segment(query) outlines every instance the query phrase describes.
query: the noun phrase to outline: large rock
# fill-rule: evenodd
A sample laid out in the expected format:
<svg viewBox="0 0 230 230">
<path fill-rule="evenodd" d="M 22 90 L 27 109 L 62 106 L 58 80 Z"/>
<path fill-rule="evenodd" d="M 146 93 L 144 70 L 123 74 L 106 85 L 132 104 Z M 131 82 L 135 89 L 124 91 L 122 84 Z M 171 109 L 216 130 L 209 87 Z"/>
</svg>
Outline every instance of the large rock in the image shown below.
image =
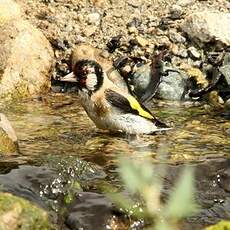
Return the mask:
<svg viewBox="0 0 230 230">
<path fill-rule="evenodd" d="M 17 98 L 30 96 L 47 91 L 50 87 L 50 79 L 53 61 L 53 52 L 48 40 L 44 37 L 42 33 L 20 17 L 20 10 L 16 3 L 10 0 L 1 0 L 0 3 L 0 45 L 0 98 Z"/>
<path fill-rule="evenodd" d="M 27 229 L 35 229 L 40 230 L 38 229 L 45 230 L 52 229 L 51 225 L 49 224 L 48 217 L 47 213 L 41 209 L 35 206 L 31 203 L 30 202 L 18 197 L 12 195 L 7 193 L 0 193 L 0 229 L 8 230 Z"/>
<path fill-rule="evenodd" d="M 168 73 L 167 76 L 163 76 L 163 77 L 160 84 L 159 85 L 156 95 L 156 97 L 160 99 L 173 100 L 178 100 L 178 101 L 186 99 L 188 99 L 185 94 L 186 94 L 187 88 L 187 84 L 188 76 L 183 72 L 178 69 L 167 69 Z"/>
<path fill-rule="evenodd" d="M 4 153 L 13 153 L 17 151 L 18 150 L 18 146 L 17 137 L 14 130 L 11 125 L 10 123 L 4 114 L 0 113 L 0 154 Z"/>
<path fill-rule="evenodd" d="M 201 42 L 205 43 L 214 41 L 218 42 L 222 45 L 230 46 L 230 13 L 224 13 L 202 12 L 198 12 L 190 15 L 186 17 L 184 21 L 181 25 L 182 30 L 188 34 L 188 36 L 197 42 Z"/>
</svg>

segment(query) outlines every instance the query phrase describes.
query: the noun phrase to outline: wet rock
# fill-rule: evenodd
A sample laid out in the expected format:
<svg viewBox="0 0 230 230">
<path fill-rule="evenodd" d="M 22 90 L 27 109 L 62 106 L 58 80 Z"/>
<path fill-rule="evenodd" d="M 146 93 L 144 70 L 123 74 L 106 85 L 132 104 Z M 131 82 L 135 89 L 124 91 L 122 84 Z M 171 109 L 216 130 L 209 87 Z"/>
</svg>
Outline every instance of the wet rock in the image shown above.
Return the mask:
<svg viewBox="0 0 230 230">
<path fill-rule="evenodd" d="M 201 42 L 206 43 L 215 41 L 222 44 L 223 45 L 229 46 L 230 44 L 230 17 L 229 13 L 222 13 L 202 12 L 199 12 L 191 14 L 190 15 L 186 17 L 184 21 L 181 25 L 181 29 L 188 34 L 189 37 L 199 44 L 199 42 Z"/>
<path fill-rule="evenodd" d="M 7 193 L 0 193 L 0 229 L 8 230 L 27 229 L 41 229 L 39 230 L 48 229 L 52 229 L 52 226 L 49 224 L 48 217 L 47 213 L 43 210 L 37 207 L 28 201 L 25 200 Z"/>
<path fill-rule="evenodd" d="M 5 0 L 0 2 L 0 13 L 0 41 L 1 45 L 0 50 L 0 97 L 5 98 L 16 98 L 27 97 L 41 93 L 47 92 L 50 87 L 50 80 L 53 61 L 53 52 L 47 39 L 43 35 L 43 34 L 26 21 L 20 18 L 15 2 Z M 17 18 L 10 18 L 8 10 L 11 9 L 12 5 Z"/>
<path fill-rule="evenodd" d="M 169 10 L 170 18 L 173 19 L 180 19 L 183 13 L 183 10 L 181 6 L 179 5 L 175 5 L 177 4 L 173 5 L 172 5 Z"/>
<path fill-rule="evenodd" d="M 10 123 L 4 114 L 0 113 L 0 154 L 13 153 L 18 151 L 18 146 L 17 137 L 15 132 Z"/>
<path fill-rule="evenodd" d="M 174 100 L 183 100 L 184 98 L 187 87 L 187 82 L 188 76 L 183 72 L 177 69 L 170 69 L 167 71 L 167 75 L 163 77 L 156 94 L 156 98 L 157 97 L 161 99 Z"/>
<path fill-rule="evenodd" d="M 192 46 L 193 47 L 189 47 L 188 50 L 191 57 L 192 58 L 199 59 L 201 56 L 199 52 L 196 48 Z"/>
<path fill-rule="evenodd" d="M 110 201 L 103 195 L 95 193 L 87 192 L 82 192 L 77 195 L 75 200 L 74 202 L 69 209 L 66 220 L 65 222 L 67 226 L 74 230 L 76 229 L 80 229 L 97 230 L 104 229 L 106 225 L 108 220 L 112 215 L 112 205 Z"/>
</svg>

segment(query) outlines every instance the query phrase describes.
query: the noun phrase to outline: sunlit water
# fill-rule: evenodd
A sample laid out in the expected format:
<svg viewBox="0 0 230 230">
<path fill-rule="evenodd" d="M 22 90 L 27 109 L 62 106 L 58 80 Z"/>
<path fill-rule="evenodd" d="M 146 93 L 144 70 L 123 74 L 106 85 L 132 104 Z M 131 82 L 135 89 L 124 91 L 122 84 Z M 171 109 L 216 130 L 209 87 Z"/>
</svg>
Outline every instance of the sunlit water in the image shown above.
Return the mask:
<svg viewBox="0 0 230 230">
<path fill-rule="evenodd" d="M 225 112 L 221 112 L 207 111 L 203 105 L 195 106 L 191 106 L 187 103 L 168 102 L 161 102 L 152 104 L 148 106 L 153 113 L 163 121 L 170 125 L 173 129 L 167 132 L 149 136 L 140 136 L 137 138 L 119 135 L 115 136 L 103 131 L 98 130 L 87 116 L 79 104 L 77 97 L 70 95 L 55 94 L 57 95 L 49 95 L 39 100 L 38 99 L 23 101 L 19 103 L 7 105 L 3 105 L 1 110 L 8 118 L 11 122 L 17 134 L 20 148 L 20 154 L 3 156 L 0 157 L 0 172 L 4 173 L 9 172 L 11 168 L 15 168 L 19 165 L 42 165 L 47 156 L 57 156 L 61 159 L 67 156 L 75 156 L 100 166 L 109 176 L 109 181 L 117 184 L 117 179 L 116 164 L 118 156 L 127 156 L 130 158 L 141 158 L 150 157 L 154 163 L 165 163 L 172 165 L 181 163 L 190 164 L 199 164 L 207 162 L 217 162 L 229 158 L 230 152 L 230 130 L 229 115 Z M 221 164 L 217 168 L 221 170 Z M 210 168 L 205 166 L 207 171 Z M 212 173 L 216 171 L 212 169 Z"/>
</svg>

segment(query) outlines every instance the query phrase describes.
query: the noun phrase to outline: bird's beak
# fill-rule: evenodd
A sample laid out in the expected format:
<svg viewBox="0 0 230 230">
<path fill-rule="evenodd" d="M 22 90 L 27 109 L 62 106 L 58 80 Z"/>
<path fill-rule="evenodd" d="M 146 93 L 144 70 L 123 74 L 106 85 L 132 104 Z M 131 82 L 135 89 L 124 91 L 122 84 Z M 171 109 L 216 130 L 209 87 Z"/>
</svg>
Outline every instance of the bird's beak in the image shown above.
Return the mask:
<svg viewBox="0 0 230 230">
<path fill-rule="evenodd" d="M 70 73 L 65 76 L 61 78 L 60 77 L 60 81 L 71 82 L 77 82 L 77 78 L 75 76 L 73 72 Z"/>
</svg>

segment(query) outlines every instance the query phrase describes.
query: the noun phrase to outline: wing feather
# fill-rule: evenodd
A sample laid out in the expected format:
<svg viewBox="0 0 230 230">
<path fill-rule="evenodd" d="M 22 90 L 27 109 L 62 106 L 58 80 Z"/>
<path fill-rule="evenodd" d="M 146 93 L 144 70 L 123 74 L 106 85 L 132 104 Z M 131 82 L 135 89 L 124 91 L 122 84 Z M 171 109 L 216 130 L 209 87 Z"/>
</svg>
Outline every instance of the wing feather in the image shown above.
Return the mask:
<svg viewBox="0 0 230 230">
<path fill-rule="evenodd" d="M 155 120 L 155 118 L 147 108 L 146 108 L 140 103 L 132 96 L 131 95 L 127 97 L 127 98 L 120 94 L 112 90 L 108 89 L 105 91 L 105 95 L 108 102 L 112 105 L 118 108 L 124 112 L 126 113 L 130 113 L 141 116 L 147 119 L 149 119 L 153 121 Z"/>
</svg>

